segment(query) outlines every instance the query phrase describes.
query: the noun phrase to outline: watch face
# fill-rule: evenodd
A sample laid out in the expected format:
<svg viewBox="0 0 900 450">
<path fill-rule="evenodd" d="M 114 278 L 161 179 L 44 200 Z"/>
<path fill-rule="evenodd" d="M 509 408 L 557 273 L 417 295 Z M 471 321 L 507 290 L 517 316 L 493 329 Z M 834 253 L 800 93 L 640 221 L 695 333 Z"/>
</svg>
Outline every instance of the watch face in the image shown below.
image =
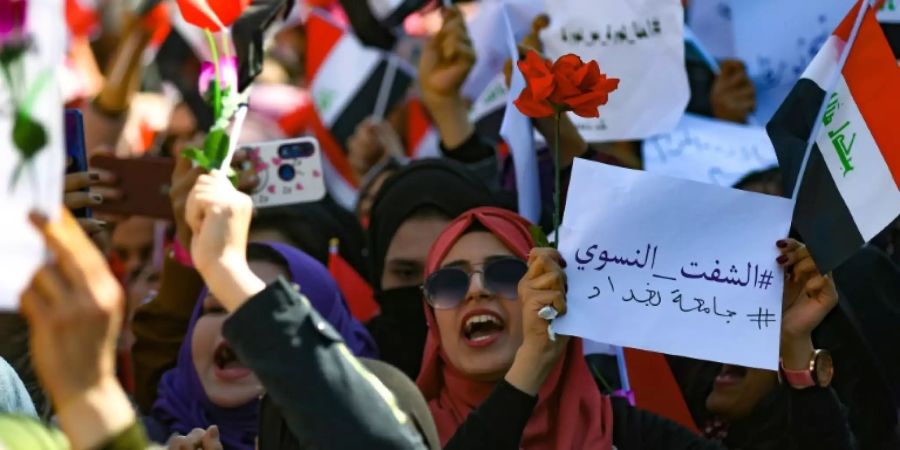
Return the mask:
<svg viewBox="0 0 900 450">
<path fill-rule="evenodd" d="M 830 385 L 834 374 L 833 360 L 829 352 L 825 351 L 821 351 L 816 355 L 815 366 L 815 372 L 817 384 L 821 387 L 826 387 Z"/>
</svg>

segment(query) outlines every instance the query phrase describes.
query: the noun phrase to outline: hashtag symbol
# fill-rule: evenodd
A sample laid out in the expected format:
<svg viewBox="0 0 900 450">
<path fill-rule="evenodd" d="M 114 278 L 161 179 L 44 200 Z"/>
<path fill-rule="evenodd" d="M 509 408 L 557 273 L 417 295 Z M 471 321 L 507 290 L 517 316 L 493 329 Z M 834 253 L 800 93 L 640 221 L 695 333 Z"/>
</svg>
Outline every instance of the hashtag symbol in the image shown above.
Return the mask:
<svg viewBox="0 0 900 450">
<path fill-rule="evenodd" d="M 776 322 L 775 318 L 775 314 L 768 312 L 770 311 L 766 308 L 764 313 L 763 308 L 759 308 L 758 313 L 754 314 L 747 314 L 751 322 L 755 322 L 760 330 L 761 330 L 764 324 L 768 328 L 769 324 Z"/>
<path fill-rule="evenodd" d="M 759 277 L 757 283 L 757 288 L 762 289 L 768 290 L 766 289 L 771 285 L 771 281 L 773 277 L 771 270 L 765 270 Z"/>
</svg>

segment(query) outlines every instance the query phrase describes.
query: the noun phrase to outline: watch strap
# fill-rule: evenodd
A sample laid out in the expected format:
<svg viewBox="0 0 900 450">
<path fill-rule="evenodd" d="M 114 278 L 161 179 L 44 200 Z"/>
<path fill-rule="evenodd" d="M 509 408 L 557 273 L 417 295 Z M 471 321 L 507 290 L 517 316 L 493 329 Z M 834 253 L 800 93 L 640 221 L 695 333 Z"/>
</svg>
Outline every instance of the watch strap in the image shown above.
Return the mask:
<svg viewBox="0 0 900 450">
<path fill-rule="evenodd" d="M 808 369 L 806 370 L 791 370 L 784 367 L 783 361 L 781 361 L 780 366 L 781 372 L 790 386 L 796 389 L 804 389 L 816 386 L 816 382 L 812 375 L 812 371 Z"/>
</svg>

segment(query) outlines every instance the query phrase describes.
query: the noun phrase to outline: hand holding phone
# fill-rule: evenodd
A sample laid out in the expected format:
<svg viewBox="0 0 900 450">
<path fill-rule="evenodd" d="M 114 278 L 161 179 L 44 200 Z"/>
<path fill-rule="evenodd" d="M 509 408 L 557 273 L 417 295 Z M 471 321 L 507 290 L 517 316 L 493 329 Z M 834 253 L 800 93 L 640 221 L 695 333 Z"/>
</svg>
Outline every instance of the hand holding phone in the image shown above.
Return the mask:
<svg viewBox="0 0 900 450">
<path fill-rule="evenodd" d="M 91 159 L 91 167 L 103 169 L 115 175 L 121 194 L 117 199 L 103 199 L 103 203 L 93 207 L 93 211 L 124 216 L 137 215 L 160 219 L 171 220 L 173 215 L 169 197 L 174 161 L 170 158 L 149 157 L 120 159 L 109 155 L 98 155 Z"/>
</svg>

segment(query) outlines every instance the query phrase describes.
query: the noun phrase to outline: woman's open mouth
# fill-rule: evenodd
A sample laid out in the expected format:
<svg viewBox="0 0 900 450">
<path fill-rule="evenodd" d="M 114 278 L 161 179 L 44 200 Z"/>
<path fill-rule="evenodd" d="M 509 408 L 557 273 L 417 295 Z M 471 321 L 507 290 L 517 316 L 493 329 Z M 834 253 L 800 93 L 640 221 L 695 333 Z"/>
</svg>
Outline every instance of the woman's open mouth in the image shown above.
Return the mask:
<svg viewBox="0 0 900 450">
<path fill-rule="evenodd" d="M 715 387 L 731 387 L 740 383 L 747 376 L 747 368 L 745 367 L 725 364 L 719 374 L 715 379 Z"/>
<path fill-rule="evenodd" d="M 471 347 L 484 347 L 491 344 L 501 337 L 505 328 L 505 324 L 502 318 L 496 313 L 492 311 L 484 309 L 469 312 L 464 318 L 461 333 L 464 339 L 465 343 Z"/>
<path fill-rule="evenodd" d="M 215 350 L 213 357 L 214 369 L 214 373 L 216 377 L 223 381 L 230 382 L 235 382 L 252 374 L 252 371 L 244 366 L 238 361 L 237 356 L 232 348 L 226 341 L 222 341 Z"/>
</svg>

